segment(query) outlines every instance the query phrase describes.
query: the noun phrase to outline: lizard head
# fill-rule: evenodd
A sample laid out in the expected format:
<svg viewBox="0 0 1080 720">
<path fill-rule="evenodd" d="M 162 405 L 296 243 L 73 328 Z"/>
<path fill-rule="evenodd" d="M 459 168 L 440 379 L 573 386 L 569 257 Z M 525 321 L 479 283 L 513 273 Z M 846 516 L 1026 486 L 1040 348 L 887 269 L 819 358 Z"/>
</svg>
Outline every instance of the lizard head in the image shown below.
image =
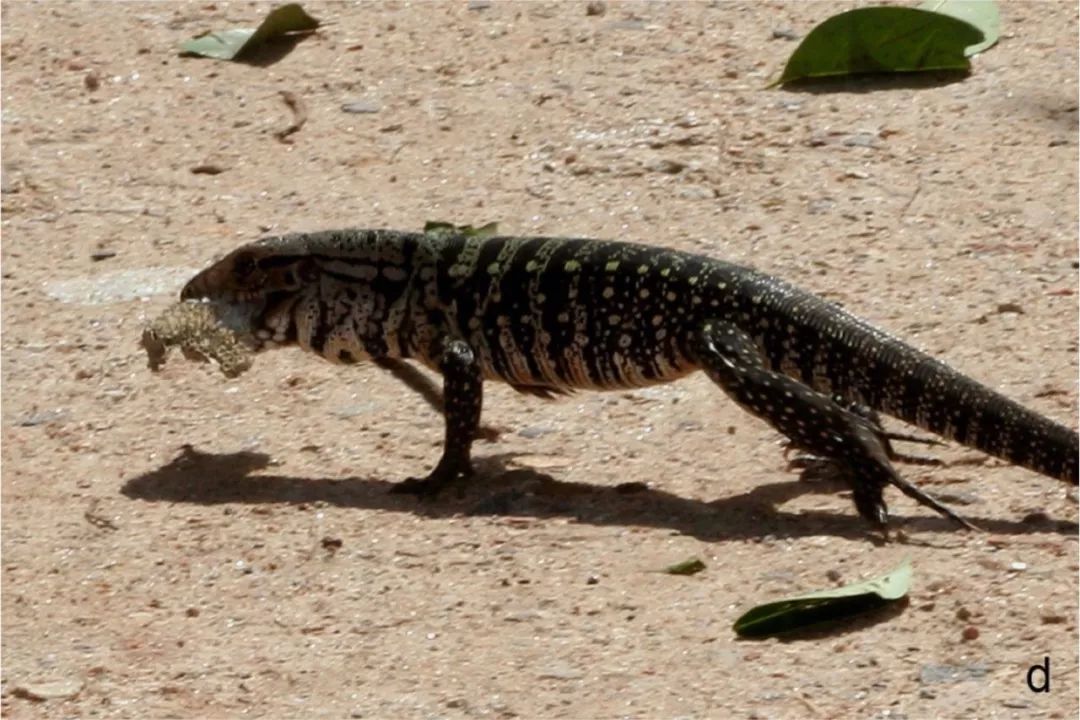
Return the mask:
<svg viewBox="0 0 1080 720">
<path fill-rule="evenodd" d="M 229 302 L 254 302 L 265 301 L 274 293 L 294 293 L 311 275 L 311 261 L 303 254 L 283 254 L 266 243 L 253 243 L 239 248 L 198 274 L 185 285 L 181 292 L 181 300 L 204 299 Z"/>
<path fill-rule="evenodd" d="M 314 261 L 302 248 L 283 247 L 279 239 L 275 238 L 240 247 L 192 278 L 181 290 L 181 300 L 204 300 L 226 309 L 232 330 L 248 335 L 248 344 L 256 350 L 295 343 L 296 332 L 290 311 L 303 288 L 314 276 Z"/>
</svg>

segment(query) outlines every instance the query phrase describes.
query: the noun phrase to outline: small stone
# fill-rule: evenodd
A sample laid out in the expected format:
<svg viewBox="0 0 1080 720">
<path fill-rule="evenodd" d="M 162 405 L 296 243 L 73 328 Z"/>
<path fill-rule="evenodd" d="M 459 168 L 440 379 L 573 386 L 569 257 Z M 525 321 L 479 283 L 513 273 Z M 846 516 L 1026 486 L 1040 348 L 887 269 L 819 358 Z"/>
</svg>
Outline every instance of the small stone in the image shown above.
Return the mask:
<svg viewBox="0 0 1080 720">
<path fill-rule="evenodd" d="M 922 684 L 927 685 L 941 683 L 955 683 L 965 680 L 985 677 L 989 672 L 989 666 L 984 663 L 978 662 L 965 665 L 949 665 L 927 664 L 920 669 L 919 678 Z"/>
<path fill-rule="evenodd" d="M 603 0 L 592 0 L 586 4 L 586 16 L 601 16 L 606 13 L 607 5 Z"/>
<path fill-rule="evenodd" d="M 1065 615 L 1057 614 L 1043 614 L 1040 619 L 1043 624 L 1063 624 L 1067 622 L 1067 618 Z"/>
<path fill-rule="evenodd" d="M 1046 525 L 1054 521 L 1043 511 L 1036 511 L 1027 514 L 1022 518 L 1020 522 L 1025 525 Z"/>
<path fill-rule="evenodd" d="M 969 626 L 964 628 L 961 635 L 964 641 L 972 641 L 978 639 L 980 633 L 978 628 L 974 626 Z"/>
<path fill-rule="evenodd" d="M 847 137 L 842 140 L 842 145 L 849 147 L 862 147 L 875 148 L 879 146 L 878 139 L 876 134 L 865 132 L 856 133 Z"/>
<path fill-rule="evenodd" d="M 826 572 L 826 577 L 829 581 L 834 582 L 838 582 L 842 579 L 842 575 L 837 569 L 831 569 Z"/>
<path fill-rule="evenodd" d="M 110 250 L 102 250 L 93 251 L 90 255 L 91 260 L 97 262 L 115 257 L 117 252 Z"/>
<path fill-rule="evenodd" d="M 69 699 L 77 696 L 83 687 L 83 683 L 78 680 L 71 679 L 43 682 L 39 682 L 18 686 L 12 689 L 12 694 L 17 697 L 34 701 L 41 701 L 61 699 Z"/>
<path fill-rule="evenodd" d="M 1031 707 L 1031 702 L 1028 700 L 1020 698 L 1022 699 L 1013 699 L 1002 701 L 1002 706 L 1012 709 L 1027 709 Z"/>
<path fill-rule="evenodd" d="M 15 421 L 16 425 L 22 427 L 31 427 L 45 424 L 63 419 L 67 416 L 67 412 L 64 410 L 57 409 L 30 413 L 21 417 Z"/>
<path fill-rule="evenodd" d="M 961 607 L 957 609 L 956 614 L 957 619 L 963 622 L 967 622 L 972 617 L 972 613 L 965 607 Z"/>
<path fill-rule="evenodd" d="M 772 29 L 772 39 L 782 39 L 792 41 L 799 39 L 799 36 L 796 32 L 789 28 Z"/>
<path fill-rule="evenodd" d="M 969 505 L 978 504 L 982 502 L 976 493 L 954 489 L 952 490 L 943 490 L 935 493 L 935 497 L 942 502 L 953 505 Z"/>
<path fill-rule="evenodd" d="M 87 90 L 93 92 L 100 88 L 100 78 L 95 71 L 91 70 L 84 75 L 84 85 Z"/>
<path fill-rule="evenodd" d="M 679 198 L 694 200 L 712 200 L 717 196 L 716 191 L 712 188 L 700 186 L 690 186 L 679 189 Z"/>
<path fill-rule="evenodd" d="M 607 24 L 608 29 L 619 30 L 626 30 L 637 31 L 644 30 L 646 26 L 645 20 L 635 19 L 624 19 L 611 22 Z"/>
<path fill-rule="evenodd" d="M 559 663 L 550 667 L 542 672 L 537 676 L 541 679 L 570 680 L 580 679 L 584 677 L 584 673 L 563 663 Z"/>
<path fill-rule="evenodd" d="M 535 426 L 529 426 L 518 431 L 518 435 L 530 439 L 534 439 L 553 432 L 550 428 Z"/>
<path fill-rule="evenodd" d="M 347 419 L 371 413 L 376 405 L 371 402 L 356 404 L 343 406 L 332 410 L 330 414 L 342 419 Z"/>
<path fill-rule="evenodd" d="M 467 10 L 474 11 L 480 11 L 489 9 L 492 5 L 491 0 L 468 0 L 467 5 Z"/>
<path fill-rule="evenodd" d="M 645 165 L 646 169 L 654 172 L 658 172 L 666 174 L 677 174 L 686 168 L 686 164 L 675 160 L 667 159 L 662 159 L 651 161 Z"/>
<path fill-rule="evenodd" d="M 347 113 L 360 114 L 369 114 L 378 113 L 381 109 L 381 105 L 376 101 L 365 99 L 358 99 L 341 104 L 341 110 Z"/>
<path fill-rule="evenodd" d="M 537 610 L 525 610 L 523 611 L 511 612 L 504 616 L 504 621 L 509 622 L 529 622 L 535 620 L 540 619 L 541 615 Z"/>
<path fill-rule="evenodd" d="M 0 175 L 0 194 L 14 194 L 19 192 L 18 182 L 13 178 L 11 169 L 5 164 Z"/>
<path fill-rule="evenodd" d="M 1012 572 L 1021 572 L 1026 571 L 1028 567 L 1027 563 L 1017 561 L 1010 563 L 1008 569 Z"/>
<path fill-rule="evenodd" d="M 223 173 L 225 170 L 222 166 L 212 163 L 204 163 L 193 166 L 189 171 L 193 174 L 215 175 Z"/>
</svg>

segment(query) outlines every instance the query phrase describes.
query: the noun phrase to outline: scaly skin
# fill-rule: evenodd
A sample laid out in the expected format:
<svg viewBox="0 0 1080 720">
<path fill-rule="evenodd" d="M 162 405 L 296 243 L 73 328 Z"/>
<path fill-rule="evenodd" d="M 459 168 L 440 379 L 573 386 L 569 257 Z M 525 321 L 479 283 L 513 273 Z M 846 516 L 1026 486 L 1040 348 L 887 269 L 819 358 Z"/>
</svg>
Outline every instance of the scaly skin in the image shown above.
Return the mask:
<svg viewBox="0 0 1080 720">
<path fill-rule="evenodd" d="M 878 411 L 1034 471 L 1077 484 L 1080 443 L 1076 432 L 1029 410 L 819 298 L 759 272 L 702 256 L 628 243 L 557 238 L 435 236 L 386 230 L 346 230 L 271 237 L 239 248 L 188 282 L 181 297 L 262 304 L 252 327 L 260 348 L 294 344 L 340 364 L 372 359 L 384 365 L 412 358 L 444 374 L 447 434 L 442 460 L 428 477 L 402 484 L 406 491 L 432 493 L 471 470 L 469 451 L 480 415 L 483 380 L 500 380 L 523 392 L 549 396 L 575 390 L 629 388 L 670 381 L 702 369 L 744 408 L 771 423 L 798 447 L 845 467 L 859 512 L 876 526 L 885 527 L 888 516 L 881 489 L 889 483 L 944 515 L 963 523 L 957 515 L 900 478 L 890 463 L 889 438 L 865 412 Z"/>
</svg>

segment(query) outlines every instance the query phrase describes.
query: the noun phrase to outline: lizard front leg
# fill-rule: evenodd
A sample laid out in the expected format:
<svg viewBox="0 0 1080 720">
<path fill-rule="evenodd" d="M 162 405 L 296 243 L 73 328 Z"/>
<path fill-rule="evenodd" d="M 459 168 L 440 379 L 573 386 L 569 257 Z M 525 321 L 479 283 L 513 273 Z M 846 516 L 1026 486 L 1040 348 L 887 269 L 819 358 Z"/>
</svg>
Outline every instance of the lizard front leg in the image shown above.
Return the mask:
<svg viewBox="0 0 1080 720">
<path fill-rule="evenodd" d="M 482 406 L 482 374 L 472 349 L 462 339 L 446 340 L 439 355 L 438 366 L 443 376 L 443 397 L 445 424 L 445 438 L 442 456 L 433 471 L 425 478 L 410 478 L 395 486 L 391 492 L 431 496 L 437 495 L 444 487 L 460 477 L 471 475 L 473 471 L 470 456 L 472 443 L 478 429 Z"/>
<path fill-rule="evenodd" d="M 441 414 L 445 414 L 445 405 L 441 391 L 432 380 L 418 369 L 404 360 L 396 358 L 382 357 L 374 357 L 373 362 L 379 367 L 389 372 L 408 387 L 420 395 L 428 405 Z M 495 443 L 499 438 L 501 432 L 499 428 L 488 425 L 479 425 L 475 438 Z"/>
</svg>

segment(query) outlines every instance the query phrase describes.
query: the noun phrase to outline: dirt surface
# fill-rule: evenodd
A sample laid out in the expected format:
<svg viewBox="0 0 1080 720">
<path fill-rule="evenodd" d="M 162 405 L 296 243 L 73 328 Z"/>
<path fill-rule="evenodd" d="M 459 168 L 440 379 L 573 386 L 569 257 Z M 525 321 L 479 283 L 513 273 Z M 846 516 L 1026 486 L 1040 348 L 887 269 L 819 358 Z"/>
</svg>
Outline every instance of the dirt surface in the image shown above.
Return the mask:
<svg viewBox="0 0 1080 720">
<path fill-rule="evenodd" d="M 394 482 L 429 469 L 439 453 L 442 420 L 394 380 L 372 367 L 341 369 L 293 351 L 264 355 L 237 381 L 177 357 L 154 376 L 137 344 L 143 323 L 171 303 L 182 280 L 230 248 L 269 232 L 353 226 L 419 228 L 429 219 L 478 224 L 496 219 L 507 233 L 629 238 L 756 265 L 836 301 L 1027 405 L 1075 427 L 1077 410 L 1077 6 L 1005 3 L 1002 39 L 963 82 L 854 83 L 838 92 L 763 91 L 796 44 L 785 37 L 850 4 L 614 4 L 588 15 L 585 2 L 307 5 L 326 27 L 263 67 L 177 57 L 176 43 L 203 31 L 253 23 L 267 5 L 6 2 L 3 6 L 3 715 L 13 718 L 355 717 L 634 718 L 1069 718 L 1077 714 L 1077 504 L 1063 484 L 956 447 L 932 449 L 944 467 L 904 466 L 905 475 L 949 500 L 988 532 L 965 533 L 892 491 L 887 498 L 907 542 L 875 543 L 844 492 L 797 481 L 769 427 L 737 410 L 703 375 L 658 388 L 544 402 L 489 385 L 485 418 L 507 430 L 498 442 L 477 445 L 481 476 L 465 493 L 425 504 L 387 492 Z M 753 603 L 880 574 L 910 554 L 916 573 L 909 606 L 846 630 L 783 642 L 737 642 L 730 623 Z M 1028 668 L 1050 658 L 1050 693 L 1028 690 Z M 694 555 L 708 568 L 691 578 L 656 571 Z M 281 93 L 298 98 L 307 121 L 284 141 L 277 136 L 296 119 Z"/>
</svg>

